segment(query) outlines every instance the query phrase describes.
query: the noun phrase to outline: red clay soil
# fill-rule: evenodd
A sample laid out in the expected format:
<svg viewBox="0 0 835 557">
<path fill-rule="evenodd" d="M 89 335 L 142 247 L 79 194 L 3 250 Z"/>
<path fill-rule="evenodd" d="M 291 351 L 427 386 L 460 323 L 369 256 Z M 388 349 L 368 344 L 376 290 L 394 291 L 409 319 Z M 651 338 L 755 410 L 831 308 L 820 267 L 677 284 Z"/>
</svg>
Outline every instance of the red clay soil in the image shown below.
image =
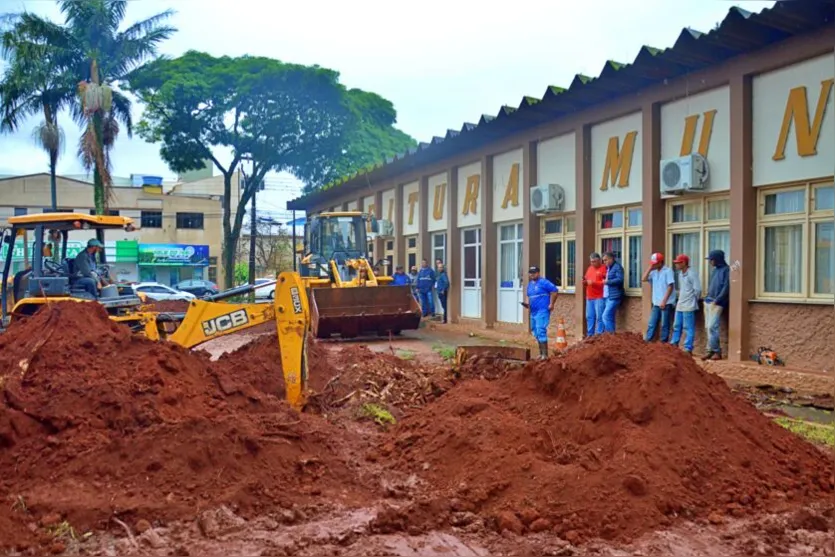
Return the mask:
<svg viewBox="0 0 835 557">
<path fill-rule="evenodd" d="M 637 334 L 599 336 L 547 361 L 529 364 L 520 372 L 495 381 L 475 380 L 463 383 L 432 404 L 403 420 L 373 459 L 392 460 L 394 468 L 418 474 L 436 494 L 403 510 L 388 510 L 379 516 L 374 527 L 380 531 L 405 530 L 414 531 L 448 522 L 455 512 L 475 512 L 494 519 L 495 528 L 518 532 L 552 530 L 573 543 L 594 537 L 627 540 L 651 529 L 669 524 L 676 517 L 720 519 L 723 514 L 741 515 L 796 502 L 832 498 L 831 461 L 817 449 L 767 419 L 733 393 L 721 379 L 703 371 L 692 359 L 670 345 L 644 343 Z"/>
<path fill-rule="evenodd" d="M 151 311 L 163 312 L 184 313 L 189 309 L 189 302 L 181 300 L 163 300 L 152 302 L 146 305 Z"/>
<path fill-rule="evenodd" d="M 33 317 L 13 324 L 0 339 L 0 547 L 25 547 L 52 539 L 44 528 L 28 529 L 50 515 L 49 523 L 65 519 L 78 532 L 110 526 L 109 518 L 163 520 L 193 517 L 198 511 L 224 503 L 236 505 L 244 515 L 310 501 L 311 494 L 321 494 L 324 500 L 349 504 L 365 501 L 365 491 L 355 482 L 354 465 L 341 458 L 346 435 L 315 416 L 297 415 L 279 398 L 252 387 L 242 396 L 240 390 L 224 388 L 225 368 L 214 368 L 207 355 L 131 335 L 128 329 L 111 321 L 98 304 L 65 302 L 44 307 Z"/>
</svg>

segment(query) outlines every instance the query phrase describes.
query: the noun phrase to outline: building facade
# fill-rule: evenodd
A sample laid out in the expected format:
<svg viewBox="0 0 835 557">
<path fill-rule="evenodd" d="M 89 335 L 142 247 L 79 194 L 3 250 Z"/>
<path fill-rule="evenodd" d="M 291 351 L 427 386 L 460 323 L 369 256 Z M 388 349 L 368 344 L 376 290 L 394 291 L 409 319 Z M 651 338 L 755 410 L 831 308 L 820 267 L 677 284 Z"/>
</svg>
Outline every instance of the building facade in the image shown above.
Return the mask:
<svg viewBox="0 0 835 557">
<path fill-rule="evenodd" d="M 222 268 L 219 263 L 222 245 L 222 214 L 220 197 L 216 195 L 172 192 L 164 193 L 164 188 L 157 186 L 148 187 L 124 185 L 113 187 L 114 198 L 109 205 L 111 213 L 133 218 L 138 228 L 136 232 L 110 231 L 106 237 L 106 254 L 118 279 L 125 281 L 156 281 L 172 285 L 184 280 L 202 278 L 218 282 L 221 278 Z M 0 222 L 11 216 L 48 211 L 50 204 L 50 178 L 47 173 L 26 176 L 0 177 Z M 60 211 L 93 213 L 93 188 L 91 183 L 84 180 L 59 176 L 57 180 L 57 197 Z M 68 243 L 68 255 L 72 255 L 84 247 L 90 232 L 70 232 Z M 26 262 L 22 240 L 18 240 L 13 257 L 16 271 L 22 269 Z M 117 183 L 130 184 L 131 180 L 123 180 Z"/>
<path fill-rule="evenodd" d="M 781 2 L 757 15 L 733 7 L 723 22 L 708 34 L 684 29 L 672 49 L 643 48 L 632 65 L 608 62 L 597 79 L 578 75 L 568 89 L 550 87 L 543 99 L 525 98 L 518 109 L 504 107 L 496 118 L 485 117 L 365 172 L 343 180 L 287 204 L 292 210 L 362 209 L 392 223 L 392 234 L 371 241 L 374 254 L 407 265 L 424 257 L 446 261 L 452 283 L 449 300 L 452 319 L 486 327 L 523 327 L 528 320 L 520 304 L 527 265 L 536 263 L 560 288 L 556 314 L 565 318 L 577 337 L 584 335 L 584 295 L 577 279 L 584 274 L 590 252 L 614 251 L 625 268 L 627 300 L 619 312 L 619 330 L 644 330 L 650 310 L 649 288 L 639 280 L 652 252 L 689 255 L 706 288 L 710 273 L 704 257 L 710 249 L 724 249 L 731 268 L 731 299 L 723 327 L 724 351 L 733 360 L 746 360 L 758 346 L 770 346 L 793 364 L 830 368 L 835 354 L 833 172 L 835 168 L 835 1 Z M 709 171 L 707 182 L 682 193 L 666 195 L 661 187 L 675 176 L 662 176 L 662 162 L 695 153 L 705 158 Z M 531 211 L 533 186 L 555 184 L 562 200 L 558 211 Z"/>
</svg>

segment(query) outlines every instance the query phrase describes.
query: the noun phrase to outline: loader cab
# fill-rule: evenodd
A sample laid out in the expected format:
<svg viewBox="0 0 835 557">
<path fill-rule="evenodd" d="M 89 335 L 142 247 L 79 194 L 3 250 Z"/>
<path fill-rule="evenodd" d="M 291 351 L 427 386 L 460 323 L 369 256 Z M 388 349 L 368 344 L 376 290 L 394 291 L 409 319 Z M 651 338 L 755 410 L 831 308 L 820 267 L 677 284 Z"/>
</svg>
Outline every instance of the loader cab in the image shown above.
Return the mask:
<svg viewBox="0 0 835 557">
<path fill-rule="evenodd" d="M 0 308 L 2 312 L 2 325 L 7 324 L 14 316 L 31 315 L 42 305 L 49 302 L 70 299 L 94 300 L 75 283 L 74 254 L 67 253 L 69 233 L 73 231 L 89 232 L 88 238 L 95 238 L 104 244 L 104 232 L 109 229 L 134 231 L 133 219 L 117 216 L 97 216 L 74 213 L 44 213 L 12 217 L 8 219 L 8 226 L 3 229 L 2 238 L 5 253 L 0 294 Z M 112 285 L 103 288 L 97 301 L 103 305 L 111 315 L 118 316 L 131 311 L 141 305 L 141 300 L 135 295 L 120 295 L 118 286 Z M 29 262 L 23 269 L 13 273 L 13 262 L 16 254 L 24 253 L 24 260 Z M 98 271 L 106 276 L 109 272 L 103 250 L 97 261 Z"/>
<path fill-rule="evenodd" d="M 309 217 L 305 225 L 304 234 L 304 252 L 309 255 L 305 258 L 307 263 L 301 266 L 301 275 L 305 277 L 326 278 L 330 273 L 330 261 L 334 261 L 339 268 L 343 268 L 348 260 L 368 259 L 368 251 L 367 231 L 369 227 L 373 233 L 377 231 L 377 218 L 357 212 L 333 212 L 323 213 Z"/>
</svg>

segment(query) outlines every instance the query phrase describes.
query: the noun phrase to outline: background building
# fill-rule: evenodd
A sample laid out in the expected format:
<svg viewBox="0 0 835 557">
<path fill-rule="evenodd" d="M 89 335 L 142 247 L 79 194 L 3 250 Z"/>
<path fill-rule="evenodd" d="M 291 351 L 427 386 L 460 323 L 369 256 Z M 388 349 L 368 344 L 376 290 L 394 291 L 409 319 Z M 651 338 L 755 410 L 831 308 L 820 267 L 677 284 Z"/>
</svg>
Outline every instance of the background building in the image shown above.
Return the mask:
<svg viewBox="0 0 835 557">
<path fill-rule="evenodd" d="M 144 180 L 138 176 L 130 179 L 114 179 L 114 199 L 110 205 L 112 213 L 133 218 L 140 228 L 137 232 L 109 232 L 105 239 L 108 261 L 113 262 L 117 278 L 128 281 L 157 281 L 172 285 L 182 280 L 199 277 L 218 282 L 222 271 L 218 264 L 222 246 L 222 216 L 220 195 L 189 189 L 189 193 L 181 193 L 167 184 L 157 186 L 158 180 Z M 50 204 L 50 176 L 44 173 L 25 176 L 0 177 L 0 223 L 10 216 L 48 211 Z M 58 176 L 57 181 L 57 195 L 60 211 L 93 213 L 93 186 L 86 178 Z M 69 255 L 73 255 L 84 246 L 90 234 L 83 232 L 71 232 L 68 246 Z M 23 246 L 21 240 L 15 248 L 15 268 L 19 270 L 23 264 Z M 144 186 L 143 182 L 154 182 Z"/>
<path fill-rule="evenodd" d="M 527 319 L 520 304 L 527 265 L 537 262 L 561 288 L 557 311 L 581 336 L 585 305 L 576 278 L 583 275 L 591 251 L 614 251 L 626 269 L 628 299 L 619 313 L 620 329 L 643 330 L 650 310 L 649 288 L 639 280 L 652 251 L 689 254 L 706 287 L 711 272 L 703 260 L 709 249 L 724 249 L 731 265 L 731 305 L 726 315 L 729 358 L 744 361 L 754 347 L 771 346 L 792 363 L 829 367 L 835 357 L 833 295 L 835 225 L 833 187 L 835 160 L 835 1 L 781 2 L 757 15 L 733 7 L 724 21 L 708 34 L 684 29 L 672 49 L 642 48 L 632 64 L 608 61 L 597 78 L 577 75 L 569 88 L 550 87 L 542 99 L 524 98 L 518 108 L 504 106 L 496 117 L 485 116 L 476 124 L 467 124 L 369 171 L 348 178 L 287 204 L 293 210 L 363 209 L 391 222 L 391 231 L 371 242 L 374 254 L 409 265 L 423 257 L 444 259 L 451 277 L 450 310 L 453 320 L 489 327 L 523 327 Z M 692 153 L 705 157 L 710 172 L 705 183 L 670 194 L 688 162 Z M 675 167 L 662 173 L 662 160 Z"/>
</svg>

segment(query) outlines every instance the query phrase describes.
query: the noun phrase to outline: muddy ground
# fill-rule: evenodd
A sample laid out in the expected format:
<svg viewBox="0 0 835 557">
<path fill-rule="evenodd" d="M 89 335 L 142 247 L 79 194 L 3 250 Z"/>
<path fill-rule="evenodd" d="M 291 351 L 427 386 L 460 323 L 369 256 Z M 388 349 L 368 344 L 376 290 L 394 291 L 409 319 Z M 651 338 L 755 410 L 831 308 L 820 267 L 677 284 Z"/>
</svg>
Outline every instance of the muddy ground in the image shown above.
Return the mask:
<svg viewBox="0 0 835 557">
<path fill-rule="evenodd" d="M 416 474 L 383 466 L 373 455 L 390 436 L 392 427 L 357 418 L 353 410 L 335 410 L 324 416 L 339 433 L 329 447 L 341 458 L 351 462 L 364 487 L 386 496 L 370 498 L 365 505 L 342 506 L 335 492 L 320 495 L 315 483 L 304 487 L 307 501 L 292 500 L 261 513 L 231 503 L 212 507 L 194 504 L 195 519 L 168 519 L 164 506 L 120 521 L 115 514 L 102 530 L 76 531 L 60 516 L 41 516 L 26 526 L 34 532 L 46 529 L 55 535 L 51 543 L 18 548 L 7 554 L 128 555 L 317 555 L 430 556 L 542 555 L 684 557 L 779 555 L 835 556 L 835 494 L 802 503 L 798 492 L 775 490 L 769 493 L 769 512 L 746 514 L 736 501 L 729 500 L 727 509 L 691 520 L 673 516 L 669 526 L 656 528 L 628 541 L 582 539 L 571 532 L 560 536 L 550 530 L 536 533 L 539 517 L 517 513 L 525 523 L 523 536 L 512 525 L 497 528 L 495 519 L 464 509 L 448 514 L 442 526 L 401 530 L 380 526 L 415 503 L 424 487 Z M 724 362 L 699 363 L 704 369 L 726 380 L 743 397 L 765 413 L 778 414 L 788 407 L 805 407 L 823 422 L 831 413 L 835 380 L 829 374 Z M 344 374 L 368 363 L 373 352 L 391 358 L 388 364 L 409 369 L 419 380 L 422 367 L 443 366 L 455 346 L 493 343 L 491 339 L 431 326 L 400 337 L 348 343 L 326 342 L 319 345 L 332 355 Z M 271 327 L 261 327 L 256 330 L 220 339 L 202 347 L 214 359 L 275 335 Z M 411 413 L 409 393 L 386 393 L 386 399 L 404 408 L 395 412 L 398 419 Z M 832 460 L 835 474 L 835 450 L 822 446 L 818 448 L 821 461 Z M 369 349 L 352 351 L 353 360 L 341 361 L 344 346 Z M 420 470 L 430 475 L 441 464 L 426 460 Z"/>
</svg>

